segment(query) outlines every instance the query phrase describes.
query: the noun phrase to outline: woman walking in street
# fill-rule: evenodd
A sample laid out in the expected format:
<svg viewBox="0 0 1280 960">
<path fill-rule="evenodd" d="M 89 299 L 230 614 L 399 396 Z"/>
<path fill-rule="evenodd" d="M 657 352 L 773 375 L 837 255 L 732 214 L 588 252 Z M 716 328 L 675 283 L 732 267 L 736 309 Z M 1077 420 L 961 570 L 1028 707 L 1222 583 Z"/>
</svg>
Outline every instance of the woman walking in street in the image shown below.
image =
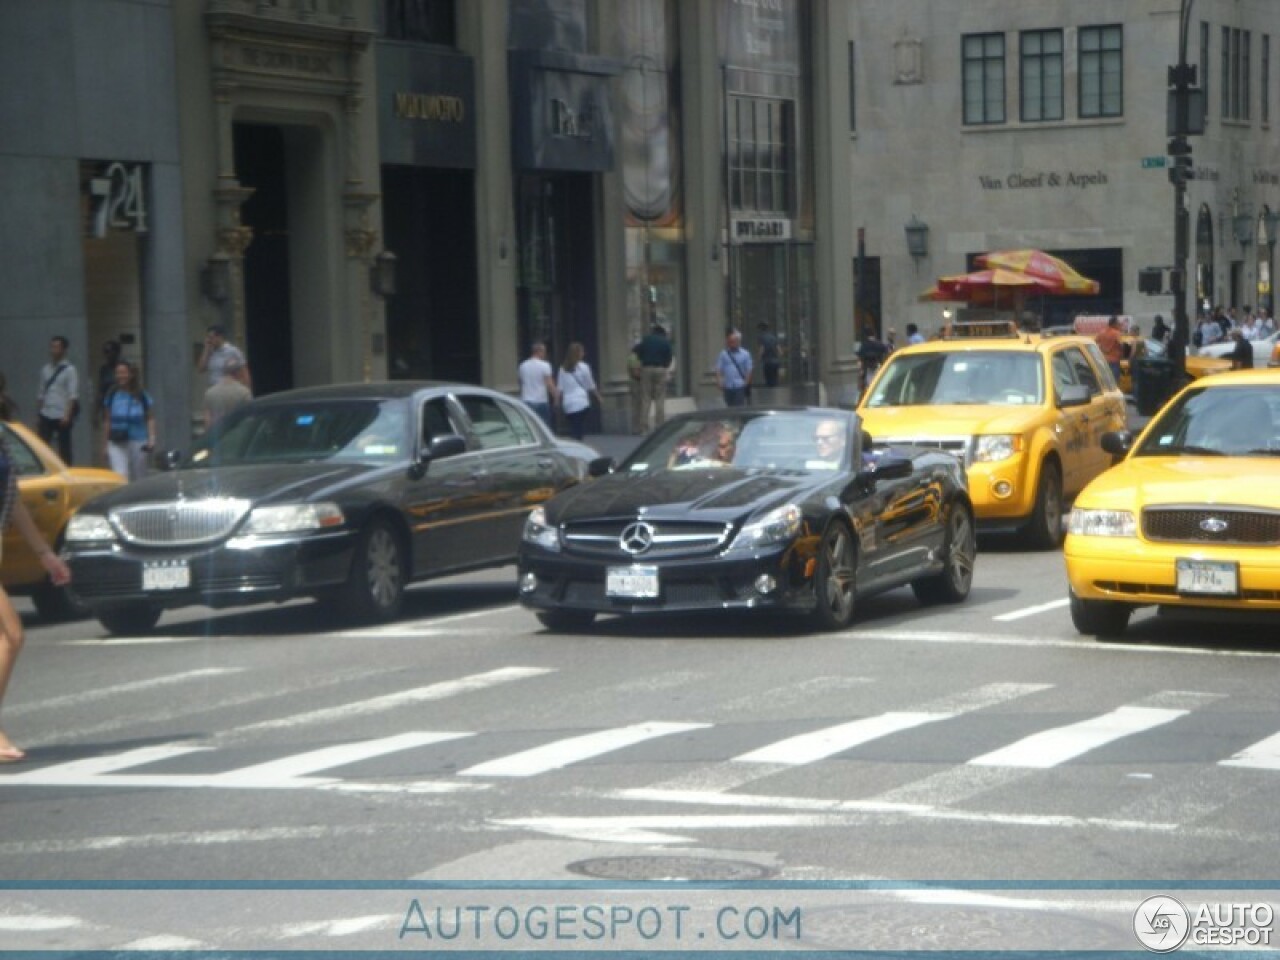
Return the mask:
<svg viewBox="0 0 1280 960">
<path fill-rule="evenodd" d="M 115 367 L 115 385 L 107 394 L 103 402 L 104 442 L 109 468 L 131 481 L 144 477 L 147 471 L 147 456 L 155 447 L 155 421 L 151 397 L 142 388 L 136 365 L 122 359 Z"/>
<path fill-rule="evenodd" d="M 562 405 L 572 438 L 580 441 L 584 438 L 587 418 L 593 397 L 602 404 L 602 400 L 588 364 L 583 360 L 584 349 L 581 343 L 573 342 L 569 346 L 558 375 L 558 386 Z"/>
<path fill-rule="evenodd" d="M 18 495 L 17 484 L 17 466 L 11 457 L 5 438 L 4 431 L 0 430 L 0 558 L 3 550 L 3 533 L 11 517 L 19 533 L 37 555 L 54 586 L 62 586 L 70 582 L 70 572 L 65 564 L 46 543 Z M 24 641 L 23 625 L 4 588 L 0 584 L 0 704 Z M 0 728 L 0 764 L 21 761 L 26 754 L 12 742 L 4 731 Z"/>
</svg>

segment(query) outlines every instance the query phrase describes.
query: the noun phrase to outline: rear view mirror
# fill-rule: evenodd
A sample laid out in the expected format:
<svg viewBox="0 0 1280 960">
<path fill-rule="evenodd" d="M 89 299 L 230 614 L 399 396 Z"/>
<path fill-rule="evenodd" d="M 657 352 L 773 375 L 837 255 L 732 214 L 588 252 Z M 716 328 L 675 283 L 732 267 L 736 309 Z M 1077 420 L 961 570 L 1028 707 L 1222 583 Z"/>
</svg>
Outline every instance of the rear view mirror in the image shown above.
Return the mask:
<svg viewBox="0 0 1280 960">
<path fill-rule="evenodd" d="M 157 464 L 162 471 L 170 471 L 178 468 L 182 461 L 182 451 L 175 449 L 171 449 L 163 452 L 157 457 Z"/>
<path fill-rule="evenodd" d="M 1132 447 L 1133 435 L 1127 431 L 1111 431 L 1103 434 L 1100 439 L 1101 448 L 1106 452 L 1115 456 L 1122 456 L 1127 454 Z"/>
<path fill-rule="evenodd" d="M 591 461 L 588 465 L 588 475 L 593 478 L 607 475 L 613 472 L 616 466 L 614 459 L 606 456 L 597 458 Z"/>
<path fill-rule="evenodd" d="M 1086 405 L 1090 402 L 1091 396 L 1088 388 L 1082 385 L 1074 384 L 1060 389 L 1058 397 L 1058 406 L 1064 408 Z"/>
<path fill-rule="evenodd" d="M 427 451 L 429 460 L 436 460 L 458 455 L 465 452 L 467 448 L 465 438 L 455 434 L 445 434 L 433 438 Z"/>
</svg>

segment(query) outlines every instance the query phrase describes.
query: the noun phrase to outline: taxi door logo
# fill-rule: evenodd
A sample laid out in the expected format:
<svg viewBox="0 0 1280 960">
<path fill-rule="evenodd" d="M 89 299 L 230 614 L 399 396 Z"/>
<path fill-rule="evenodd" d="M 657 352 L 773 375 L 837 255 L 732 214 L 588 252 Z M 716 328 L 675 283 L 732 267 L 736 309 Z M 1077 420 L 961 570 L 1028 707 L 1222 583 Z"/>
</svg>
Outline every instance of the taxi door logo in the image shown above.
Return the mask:
<svg viewBox="0 0 1280 960">
<path fill-rule="evenodd" d="M 1148 898 L 1136 910 L 1133 921 L 1133 928 L 1139 942 L 1148 950 L 1157 953 L 1173 952 L 1184 944 L 1190 932 L 1190 916 L 1185 906 L 1175 898 L 1161 895 Z"/>
</svg>

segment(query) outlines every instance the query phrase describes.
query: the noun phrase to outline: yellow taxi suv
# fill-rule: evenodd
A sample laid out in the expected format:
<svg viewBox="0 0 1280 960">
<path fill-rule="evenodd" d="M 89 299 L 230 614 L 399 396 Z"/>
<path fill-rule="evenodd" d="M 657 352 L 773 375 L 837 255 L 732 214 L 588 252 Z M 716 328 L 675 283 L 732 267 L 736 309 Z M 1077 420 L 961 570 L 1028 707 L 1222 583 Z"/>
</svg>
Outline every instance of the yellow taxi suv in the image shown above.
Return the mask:
<svg viewBox="0 0 1280 960">
<path fill-rule="evenodd" d="M 1210 608 L 1225 611 L 1280 611 L 1280 369 L 1254 369 L 1205 377 L 1182 390 L 1153 418 L 1136 442 L 1124 431 L 1103 436 L 1104 449 L 1125 459 L 1084 488 L 1071 511 L 1065 547 L 1072 621 L 1080 633 L 1113 637 L 1124 631 L 1134 610 L 1143 606 Z"/>
<path fill-rule="evenodd" d="M 17 471 L 19 494 L 35 524 L 50 545 L 60 545 L 67 522 L 80 506 L 96 495 L 123 485 L 125 480 L 113 471 L 88 468 L 68 468 L 48 446 L 21 424 L 5 421 L 0 427 Z M 11 523 L 4 535 L 3 557 L 0 561 L 0 581 L 8 592 L 18 595 L 29 595 L 42 618 L 50 620 L 64 619 L 79 611 L 66 589 L 52 586 L 41 563 Z"/>
<path fill-rule="evenodd" d="M 1064 503 L 1113 462 L 1100 446 L 1102 434 L 1122 430 L 1126 422 L 1125 400 L 1094 341 L 1080 336 L 1045 337 L 1020 332 L 1011 323 L 956 324 L 945 338 L 904 348 L 892 353 L 858 404 L 858 412 L 875 448 L 906 444 L 938 447 L 950 451 L 964 462 L 978 527 L 988 532 L 1019 532 L 1037 549 L 1054 549 L 1062 543 Z"/>
</svg>

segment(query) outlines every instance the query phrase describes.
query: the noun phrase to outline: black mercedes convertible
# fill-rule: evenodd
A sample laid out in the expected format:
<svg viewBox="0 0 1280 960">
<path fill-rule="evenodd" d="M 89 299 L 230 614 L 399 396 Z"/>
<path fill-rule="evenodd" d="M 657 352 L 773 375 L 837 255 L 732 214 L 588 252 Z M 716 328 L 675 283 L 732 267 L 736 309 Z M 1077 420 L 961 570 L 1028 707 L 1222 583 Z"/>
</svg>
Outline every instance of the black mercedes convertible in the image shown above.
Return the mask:
<svg viewBox="0 0 1280 960">
<path fill-rule="evenodd" d="M 969 594 L 975 556 L 975 529 L 963 465 L 948 452 L 910 447 L 873 450 L 855 415 L 844 410 L 744 408 L 697 413 L 669 421 L 644 441 L 624 463 L 594 462 L 595 482 L 570 489 L 533 510 L 526 522 L 518 558 L 519 599 L 553 630 L 587 628 L 597 615 L 755 608 L 799 611 L 821 629 L 844 629 L 853 622 L 857 597 L 909 584 L 923 603 L 961 602 Z"/>
</svg>

